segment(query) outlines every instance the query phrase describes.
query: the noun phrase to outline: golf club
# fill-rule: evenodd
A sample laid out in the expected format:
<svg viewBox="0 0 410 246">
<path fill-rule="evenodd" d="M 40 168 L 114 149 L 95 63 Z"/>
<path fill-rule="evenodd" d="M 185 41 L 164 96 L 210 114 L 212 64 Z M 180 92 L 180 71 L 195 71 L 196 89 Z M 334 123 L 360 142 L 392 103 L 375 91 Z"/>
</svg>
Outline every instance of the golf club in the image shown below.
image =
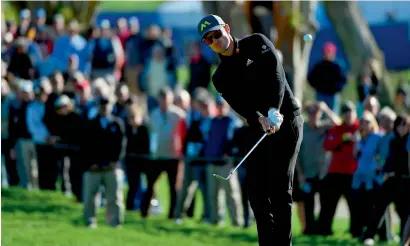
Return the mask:
<svg viewBox="0 0 410 246">
<path fill-rule="evenodd" d="M 216 178 L 224 180 L 228 180 L 232 175 L 241 165 L 252 152 L 259 144 L 268 134 L 268 132 L 266 132 L 253 147 L 240 162 L 229 174 L 226 178 L 221 176 L 217 174 L 213 174 Z"/>
</svg>

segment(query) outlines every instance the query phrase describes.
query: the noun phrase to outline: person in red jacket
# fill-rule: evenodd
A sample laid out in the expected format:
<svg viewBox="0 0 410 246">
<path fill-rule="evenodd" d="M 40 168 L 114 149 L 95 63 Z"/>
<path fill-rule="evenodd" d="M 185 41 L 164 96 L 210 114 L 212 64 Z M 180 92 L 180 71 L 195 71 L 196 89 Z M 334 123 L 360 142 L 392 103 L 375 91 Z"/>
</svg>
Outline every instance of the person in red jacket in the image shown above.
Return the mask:
<svg viewBox="0 0 410 246">
<path fill-rule="evenodd" d="M 331 228 L 333 219 L 339 199 L 343 195 L 346 199 L 349 207 L 350 215 L 350 232 L 354 238 L 360 236 L 360 229 L 355 227 L 358 223 L 354 222 L 357 218 L 356 213 L 356 207 L 352 185 L 352 177 L 356 170 L 358 164 L 354 152 L 355 145 L 358 139 L 359 122 L 357 118 L 356 107 L 352 102 L 347 102 L 342 106 L 341 111 L 343 120 L 343 124 L 331 128 L 326 137 L 324 143 L 324 148 L 328 151 L 332 151 L 332 159 L 329 167 L 327 176 L 323 179 L 323 190 L 320 197 L 321 209 L 318 221 L 317 234 L 324 235 L 332 235 L 333 233 Z"/>
</svg>

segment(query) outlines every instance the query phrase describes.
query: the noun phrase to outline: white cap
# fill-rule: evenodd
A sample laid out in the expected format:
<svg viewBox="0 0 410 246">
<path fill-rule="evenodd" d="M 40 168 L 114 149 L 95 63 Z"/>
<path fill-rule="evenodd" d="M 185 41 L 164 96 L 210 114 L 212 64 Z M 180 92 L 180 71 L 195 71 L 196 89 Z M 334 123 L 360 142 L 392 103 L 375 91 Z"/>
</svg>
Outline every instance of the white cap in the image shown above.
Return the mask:
<svg viewBox="0 0 410 246">
<path fill-rule="evenodd" d="M 56 101 L 54 105 L 56 107 L 60 107 L 70 105 L 72 104 L 72 100 L 66 95 L 61 95 Z"/>
<path fill-rule="evenodd" d="M 29 93 L 33 92 L 33 84 L 32 82 L 28 80 L 23 80 L 23 79 L 18 82 L 18 88 L 19 90 L 24 92 Z"/>
</svg>

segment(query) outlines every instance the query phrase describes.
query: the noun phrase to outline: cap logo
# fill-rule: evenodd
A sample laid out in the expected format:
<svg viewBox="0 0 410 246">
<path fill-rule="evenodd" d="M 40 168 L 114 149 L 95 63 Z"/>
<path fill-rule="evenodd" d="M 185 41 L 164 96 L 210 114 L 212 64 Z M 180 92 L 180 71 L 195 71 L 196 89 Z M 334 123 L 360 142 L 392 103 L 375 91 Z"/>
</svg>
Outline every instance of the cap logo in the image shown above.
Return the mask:
<svg viewBox="0 0 410 246">
<path fill-rule="evenodd" d="M 201 23 L 201 33 L 204 29 L 205 28 L 212 23 L 208 22 L 209 21 L 203 21 L 205 22 Z"/>
</svg>

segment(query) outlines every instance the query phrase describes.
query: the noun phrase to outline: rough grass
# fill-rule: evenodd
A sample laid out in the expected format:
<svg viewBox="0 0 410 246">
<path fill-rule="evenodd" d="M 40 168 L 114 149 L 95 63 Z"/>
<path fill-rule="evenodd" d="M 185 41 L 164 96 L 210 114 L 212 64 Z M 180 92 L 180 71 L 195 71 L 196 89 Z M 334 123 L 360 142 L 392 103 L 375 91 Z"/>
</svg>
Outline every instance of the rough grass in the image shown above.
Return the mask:
<svg viewBox="0 0 410 246">
<path fill-rule="evenodd" d="M 98 222 L 98 228 L 94 230 L 87 229 L 83 224 L 82 215 L 82 206 L 65 197 L 59 192 L 35 191 L 28 192 L 18 188 L 2 189 L 2 236 L 1 243 L 5 246 L 108 246 L 116 245 L 127 246 L 143 245 L 148 246 L 223 246 L 227 245 L 246 246 L 257 246 L 257 235 L 255 226 L 248 229 L 234 228 L 229 225 L 229 220 L 226 227 L 219 227 L 207 225 L 198 222 L 202 206 L 202 199 L 199 195 L 194 219 L 185 220 L 182 225 L 177 225 L 173 222 L 166 219 L 166 214 L 152 216 L 145 220 L 140 217 L 138 212 L 128 212 L 123 227 L 116 229 L 111 228 L 106 225 L 104 215 L 104 209 L 99 209 Z M 294 217 L 294 245 L 360 245 L 347 234 L 347 221 L 342 219 L 335 220 L 333 228 L 336 233 L 333 237 L 308 237 L 300 235 L 300 227 L 296 217 Z M 166 178 L 162 177 L 157 188 L 159 198 L 162 202 L 163 210 L 167 211 L 168 205 L 166 201 L 168 200 Z"/>
</svg>

